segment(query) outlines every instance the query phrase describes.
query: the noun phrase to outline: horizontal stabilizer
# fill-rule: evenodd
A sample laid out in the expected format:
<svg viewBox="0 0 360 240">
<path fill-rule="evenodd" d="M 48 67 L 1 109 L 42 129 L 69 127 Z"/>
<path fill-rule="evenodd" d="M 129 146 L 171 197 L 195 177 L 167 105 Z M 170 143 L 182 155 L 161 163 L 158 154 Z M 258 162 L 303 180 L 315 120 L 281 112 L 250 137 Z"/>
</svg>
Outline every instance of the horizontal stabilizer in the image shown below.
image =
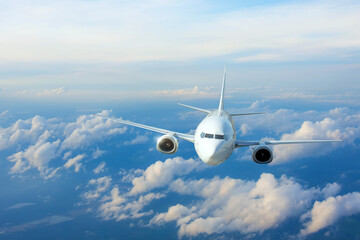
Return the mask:
<svg viewBox="0 0 360 240">
<path fill-rule="evenodd" d="M 212 112 L 209 110 L 203 109 L 196 107 L 191 106 L 179 103 L 177 104 L 188 108 L 189 108 L 199 111 L 204 112 L 209 114 Z"/>
<path fill-rule="evenodd" d="M 243 113 L 235 114 L 231 114 L 231 116 L 239 116 L 252 115 L 265 114 L 265 112 L 263 113 Z"/>
</svg>

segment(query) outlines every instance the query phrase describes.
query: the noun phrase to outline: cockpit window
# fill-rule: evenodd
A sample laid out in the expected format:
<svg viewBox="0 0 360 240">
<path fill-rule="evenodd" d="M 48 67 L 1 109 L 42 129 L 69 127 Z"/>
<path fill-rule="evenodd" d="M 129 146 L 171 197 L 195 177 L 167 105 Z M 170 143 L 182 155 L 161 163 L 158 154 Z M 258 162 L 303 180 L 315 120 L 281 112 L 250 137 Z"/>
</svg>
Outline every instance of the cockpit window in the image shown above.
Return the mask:
<svg viewBox="0 0 360 240">
<path fill-rule="evenodd" d="M 227 136 L 226 135 L 214 134 L 206 133 L 202 132 L 200 135 L 201 139 L 202 138 L 206 137 L 205 138 L 213 139 L 224 140 L 224 139 L 227 140 Z"/>
<path fill-rule="evenodd" d="M 214 134 L 205 133 L 205 138 L 214 138 Z"/>
<path fill-rule="evenodd" d="M 215 139 L 224 139 L 224 135 L 220 135 L 216 134 L 215 137 Z"/>
</svg>

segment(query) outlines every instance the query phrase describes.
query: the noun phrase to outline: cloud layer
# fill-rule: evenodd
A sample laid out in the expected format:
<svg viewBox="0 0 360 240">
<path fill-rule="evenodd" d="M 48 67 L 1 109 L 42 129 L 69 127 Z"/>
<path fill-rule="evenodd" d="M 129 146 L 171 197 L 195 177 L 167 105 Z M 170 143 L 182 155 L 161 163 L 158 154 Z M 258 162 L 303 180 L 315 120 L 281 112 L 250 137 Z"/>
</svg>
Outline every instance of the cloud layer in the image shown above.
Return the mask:
<svg viewBox="0 0 360 240">
<path fill-rule="evenodd" d="M 359 31 L 357 27 L 359 20 L 358 14 L 360 6 L 356 1 L 334 1 L 330 3 L 321 1 L 301 2 L 278 5 L 269 5 L 245 8 L 233 6 L 224 11 L 219 11 L 220 5 L 203 1 L 182 1 L 178 2 L 162 1 L 134 1 L 125 3 L 108 0 L 100 2 L 67 1 L 63 2 L 49 2 L 35 1 L 30 4 L 25 1 L 6 3 L 0 15 L 2 23 L 1 29 L 5 37 L 0 42 L 3 47 L 2 61 L 81 61 L 124 62 L 154 60 L 187 60 L 195 58 L 221 56 L 227 54 L 237 54 L 236 60 L 240 62 L 257 61 L 275 61 L 300 60 L 315 56 L 319 57 L 340 53 L 344 50 L 359 49 Z M 57 35 L 53 35 L 55 28 Z"/>
<path fill-rule="evenodd" d="M 315 233 L 334 224 L 343 217 L 350 216 L 360 213 L 356 203 L 360 200 L 358 192 L 339 194 L 341 187 L 339 183 L 329 183 L 324 186 L 311 187 L 285 175 L 278 177 L 270 173 L 261 174 L 257 179 L 249 180 L 219 176 L 203 178 L 199 177 L 207 167 L 199 160 L 176 157 L 161 161 L 156 161 L 145 169 L 136 169 L 126 170 L 115 176 L 103 176 L 106 162 L 100 162 L 91 169 L 95 175 L 85 187 L 77 186 L 83 189 L 81 206 L 87 206 L 89 211 L 94 211 L 101 219 L 120 221 L 131 220 L 147 226 L 159 226 L 175 221 L 179 237 L 187 237 L 238 232 L 244 235 L 260 234 L 283 225 L 290 219 L 299 221 L 299 227 L 295 235 L 302 237 Z M 64 122 L 57 119 L 48 119 L 38 116 L 25 120 L 19 120 L 8 127 L 0 129 L 0 149 L 14 152 L 7 159 L 12 165 L 10 174 L 21 174 L 31 169 L 36 169 L 44 179 L 54 177 L 62 168 L 77 172 L 85 168 L 86 159 L 96 159 L 105 153 L 95 145 L 104 139 L 126 132 L 126 128 L 120 128 L 114 123 L 94 115 L 82 115 L 73 122 Z M 343 138 L 346 145 L 355 144 L 359 131 L 360 118 L 358 114 L 350 113 L 349 109 L 337 108 L 327 112 L 312 112 L 300 113 L 290 110 L 280 110 L 270 114 L 266 118 L 281 124 L 286 118 L 291 120 L 288 126 L 282 125 L 274 132 L 291 129 L 295 123 L 300 126 L 297 130 L 282 135 L 282 139 Z M 299 155 L 305 156 L 312 153 L 313 149 L 291 147 L 290 149 L 275 149 L 279 163 L 294 160 L 292 153 L 298 151 Z M 167 201 L 170 195 L 179 197 L 171 200 L 167 210 L 152 207 L 152 203 L 158 201 Z M 257 121 L 248 122 L 243 132 L 244 136 L 258 126 Z M 333 150 L 331 146 L 327 146 L 321 154 Z M 274 123 L 268 123 L 264 128 L 272 128 Z M 108 115 L 109 111 L 104 111 L 100 114 Z M 182 199 L 192 198 L 191 202 Z M 303 121 L 309 117 L 312 121 Z M 136 137 L 131 143 L 137 143 Z"/>
<path fill-rule="evenodd" d="M 359 192 L 336 196 L 342 187 L 337 183 L 330 183 L 323 187 L 305 187 L 294 179 L 284 175 L 278 178 L 269 173 L 264 173 L 256 180 L 252 181 L 225 177 L 201 178 L 196 180 L 187 178 L 192 171 L 200 171 L 199 165 L 192 159 L 173 158 L 162 162 L 158 161 L 144 170 L 136 169 L 124 173 L 123 184 L 129 185 L 125 188 L 118 185 L 110 186 L 108 180 L 104 186 L 104 177 L 89 181 L 89 186 L 96 184 L 95 190 L 89 190 L 83 195 L 86 200 L 98 200 L 90 205 L 92 210 L 94 204 L 100 217 L 107 220 L 121 221 L 127 219 L 141 219 L 142 224 L 153 226 L 161 225 L 171 222 L 176 222 L 179 237 L 227 233 L 232 232 L 239 232 L 245 235 L 250 234 L 260 234 L 270 229 L 277 228 L 289 219 L 297 218 L 304 223 L 304 230 L 299 223 L 299 236 L 304 236 L 316 232 L 333 224 L 342 217 L 357 214 L 360 210 L 357 206 Z M 164 212 L 157 212 L 156 208 L 148 209 L 150 202 L 166 197 L 169 193 L 182 195 Z M 180 200 L 187 196 L 197 199 L 185 204 Z"/>
</svg>

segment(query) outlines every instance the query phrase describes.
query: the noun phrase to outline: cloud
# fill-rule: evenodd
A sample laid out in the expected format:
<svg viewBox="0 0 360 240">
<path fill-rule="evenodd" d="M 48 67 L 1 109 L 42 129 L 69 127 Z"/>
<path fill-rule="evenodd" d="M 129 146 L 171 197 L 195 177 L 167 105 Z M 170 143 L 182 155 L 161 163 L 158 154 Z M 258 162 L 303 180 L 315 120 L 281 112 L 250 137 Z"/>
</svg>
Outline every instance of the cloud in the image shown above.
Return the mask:
<svg viewBox="0 0 360 240">
<path fill-rule="evenodd" d="M 74 166 L 75 170 L 75 172 L 79 172 L 80 168 L 82 165 L 81 161 L 86 157 L 86 154 L 80 154 L 75 157 L 68 160 L 64 165 L 65 168 L 69 168 L 73 166 Z"/>
<path fill-rule="evenodd" d="M 302 216 L 303 220 L 309 219 L 309 221 L 305 223 L 305 228 L 301 230 L 300 235 L 304 236 L 318 231 L 324 228 L 333 224 L 337 221 L 342 217 L 349 216 L 360 213 L 360 204 L 359 206 L 360 198 L 360 192 L 352 192 L 342 196 L 330 197 L 325 200 L 320 202 L 316 201 L 311 211 L 308 212 Z"/>
<path fill-rule="evenodd" d="M 240 128 L 241 136 L 247 135 L 249 133 L 250 129 L 250 128 L 248 124 L 244 123 L 245 124 L 241 124 Z"/>
<path fill-rule="evenodd" d="M 62 94 L 66 91 L 65 87 L 60 87 L 60 88 L 48 90 L 44 90 L 44 93 L 42 94 L 47 95 L 54 95 L 52 94 L 58 95 Z"/>
<path fill-rule="evenodd" d="M 94 150 L 92 157 L 94 158 L 92 159 L 97 159 L 98 158 L 107 152 L 105 151 L 103 151 L 98 148 L 97 148 L 95 152 Z"/>
<path fill-rule="evenodd" d="M 150 139 L 146 136 L 137 135 L 136 138 L 129 141 L 125 141 L 124 144 L 125 145 L 130 145 L 141 144 L 145 143 Z"/>
<path fill-rule="evenodd" d="M 10 111 L 6 110 L 1 113 L 0 114 L 0 118 L 5 118 L 6 116 L 6 114 L 7 116 L 9 112 Z"/>
<path fill-rule="evenodd" d="M 0 150 L 7 149 L 21 143 L 35 143 L 41 137 L 42 139 L 48 137 L 51 132 L 45 130 L 53 128 L 52 127 L 51 123 L 44 118 L 39 116 L 34 116 L 33 118 L 25 120 L 18 120 L 11 126 L 7 128 L 0 128 Z"/>
<path fill-rule="evenodd" d="M 324 120 L 318 121 L 314 123 L 310 121 L 306 121 L 302 124 L 300 128 L 292 133 L 282 135 L 281 140 L 300 140 L 333 139 L 337 140 L 343 139 L 343 135 L 333 119 L 325 118 Z M 299 158 L 299 153 L 302 158 L 310 155 L 317 156 L 325 154 L 330 151 L 334 148 L 336 143 L 328 143 L 326 144 L 301 144 L 285 146 L 278 145 L 274 147 L 274 164 L 289 161 L 294 159 Z"/>
<path fill-rule="evenodd" d="M 179 219 L 183 219 L 186 216 L 191 219 L 191 218 L 196 217 L 196 215 L 192 213 L 197 209 L 194 206 L 192 209 L 188 209 L 188 208 L 180 204 L 176 204 L 178 205 L 172 206 L 170 207 L 167 212 L 163 213 L 159 213 L 151 219 L 150 224 L 161 224 L 167 222 L 174 221 Z M 183 220 L 186 221 L 186 220 L 187 219 Z"/>
<path fill-rule="evenodd" d="M 126 131 L 126 127 L 118 128 L 114 127 L 120 124 L 110 120 L 106 120 L 99 116 L 87 115 L 83 115 L 77 118 L 76 122 L 67 124 L 64 130 L 64 134 L 66 137 L 62 143 L 61 147 L 64 149 L 77 149 L 89 146 L 91 143 L 98 141 L 102 141 L 108 137 L 117 134 L 122 134 Z M 102 111 L 100 115 L 104 115 L 107 116 L 109 113 L 109 111 Z"/>
<path fill-rule="evenodd" d="M 29 206 L 36 205 L 35 203 L 31 203 L 25 202 L 23 203 L 18 203 L 7 208 L 6 209 L 6 210 L 17 209 L 23 208 Z"/>
<path fill-rule="evenodd" d="M 274 228 L 291 216 L 295 216 L 305 211 L 307 207 L 311 205 L 313 199 L 321 194 L 321 190 L 316 188 L 306 189 L 292 179 L 284 176 L 277 180 L 272 174 L 262 174 L 257 182 L 245 181 L 238 179 L 227 178 L 221 179 L 216 177 L 209 180 L 204 180 L 184 181 L 180 179 L 173 182 L 171 186 L 172 190 L 181 194 L 192 195 L 198 196 L 204 199 L 194 206 L 193 211 L 189 214 L 176 219 L 179 226 L 179 235 L 195 236 L 201 233 L 211 234 L 224 232 L 239 231 L 243 233 L 262 232 L 270 228 Z"/>
<path fill-rule="evenodd" d="M 0 228 L 0 234 L 12 233 L 13 232 L 25 231 L 33 229 L 38 227 L 54 225 L 73 220 L 73 218 L 68 216 L 58 215 L 54 215 L 52 216 L 46 217 L 41 219 L 28 222 L 23 224 L 10 227 L 2 228 Z"/>
<path fill-rule="evenodd" d="M 251 106 L 252 111 L 241 109 L 243 110 L 234 110 L 231 112 L 254 112 L 253 109 L 257 109 L 256 112 L 266 112 L 266 114 L 262 115 L 244 116 L 240 118 L 236 118 L 234 119 L 236 126 L 243 126 L 241 125 L 246 124 L 245 128 L 247 133 L 250 133 L 254 131 L 266 131 L 277 134 L 288 131 L 290 131 L 299 126 L 303 120 L 303 119 L 314 118 L 316 119 L 321 113 L 308 111 L 309 112 L 299 112 L 289 109 L 280 109 L 273 111 L 264 107 L 258 108 L 261 103 L 255 102 Z"/>
<path fill-rule="evenodd" d="M 234 54 L 239 61 L 290 60 L 298 60 L 326 56 L 336 51 L 347 50 L 353 51 L 359 48 L 358 42 L 359 34 L 357 30 L 359 4 L 355 1 L 332 1 L 331 3 L 319 1 L 278 4 L 253 7 L 224 7 L 225 11 L 219 11 L 219 3 L 211 3 L 202 1 L 169 3 L 158 4 L 159 1 L 118 3 L 112 1 L 92 2 L 73 1 L 69 2 L 43 2 L 37 1 L 33 3 L 8 3 L 2 12 L 0 20 L 6 23 L 1 30 L 7 37 L 0 40 L 4 53 L 0 61 L 7 62 L 18 62 L 37 61 L 43 62 L 60 61 L 86 61 L 117 62 L 185 60 Z M 52 33 L 55 26 L 59 37 L 54 38 Z M 127 38 L 123 38 L 122 32 L 128 32 Z M 96 13 L 96 9 L 102 9 L 101 15 Z M 25 29 L 20 32 L 15 29 Z M 38 24 L 45 22 L 52 24 Z M 94 51 L 87 51 L 90 47 Z"/>
<path fill-rule="evenodd" d="M 77 173 L 80 169 L 81 165 L 81 161 L 86 155 L 80 154 L 70 159 L 73 150 L 84 150 L 96 142 L 100 142 L 117 134 L 121 134 L 125 132 L 127 128 L 117 128 L 118 124 L 100 117 L 91 115 L 83 115 L 78 117 L 76 121 L 68 123 L 62 122 L 58 119 L 46 119 L 40 116 L 35 116 L 32 118 L 24 120 L 19 119 L 13 124 L 6 128 L 0 128 L 0 150 L 7 150 L 14 152 L 6 158 L 14 165 L 10 169 L 10 174 L 21 174 L 32 168 L 37 169 L 42 177 L 46 179 L 54 176 L 62 167 L 50 167 L 50 165 L 56 165 L 55 158 L 62 158 L 67 161 L 63 167 L 68 168 L 74 166 Z M 98 149 L 92 154 L 95 159 L 100 156 L 105 152 Z M 108 115 L 110 111 L 103 111 L 99 114 Z M 18 151 L 19 148 L 24 150 Z"/>
<path fill-rule="evenodd" d="M 348 144 L 353 144 L 360 134 L 360 115 L 347 114 L 343 112 L 347 109 L 336 109 L 330 110 L 331 118 L 327 117 L 320 121 L 313 122 L 311 121 L 307 121 L 303 122 L 300 128 L 291 133 L 283 134 L 280 140 L 304 140 L 329 139 L 342 140 Z M 274 164 L 290 161 L 300 157 L 315 156 L 323 155 L 343 145 L 340 143 L 325 143 L 323 144 L 304 144 L 278 145 L 274 146 Z"/>
<path fill-rule="evenodd" d="M 259 100 L 257 100 L 253 102 L 249 108 L 250 109 L 257 109 L 261 107 L 266 101 L 264 100 L 259 101 L 261 100 Z"/>
<path fill-rule="evenodd" d="M 21 151 L 12 155 L 8 157 L 8 160 L 15 163 L 11 169 L 10 173 L 22 173 L 31 168 L 37 168 L 40 173 L 45 176 L 49 173 L 50 169 L 48 167 L 49 162 L 57 156 L 57 152 L 59 148 L 60 144 L 60 140 L 57 140 L 51 143 L 44 140 L 41 140 L 34 145 L 29 147 L 25 151 Z"/>
<path fill-rule="evenodd" d="M 102 162 L 92 171 L 96 174 L 100 174 L 98 173 L 104 172 L 105 167 L 106 163 L 105 162 Z"/>
<path fill-rule="evenodd" d="M 130 192 L 133 195 L 148 191 L 154 188 L 165 186 L 176 176 L 180 176 L 185 175 L 195 170 L 199 170 L 203 168 L 202 162 L 191 159 L 185 160 L 180 157 L 175 157 L 177 158 L 168 159 L 164 162 L 158 161 L 147 168 L 140 177 L 135 177 L 132 181 L 133 186 Z"/>
<path fill-rule="evenodd" d="M 310 156 L 320 156 L 325 155 L 345 145 L 356 145 L 356 141 L 360 133 L 360 115 L 356 112 L 354 112 L 347 108 L 335 108 L 328 111 L 321 112 L 317 111 L 310 111 L 302 112 L 286 109 L 281 109 L 274 111 L 269 110 L 267 114 L 259 116 L 251 116 L 251 118 L 243 117 L 241 120 L 240 131 L 242 135 L 251 133 L 257 131 L 269 131 L 271 137 L 266 137 L 262 140 L 274 139 L 279 140 L 320 140 L 324 139 L 333 140 L 343 140 L 343 142 L 331 143 L 273 145 L 274 159 L 271 164 L 279 164 Z M 252 159 L 247 155 L 251 154 L 250 150 L 242 159 Z M 281 134 L 281 137 L 273 137 L 274 134 Z M 257 101 L 251 105 L 258 105 Z"/>
<path fill-rule="evenodd" d="M 146 212 L 142 212 L 142 209 L 149 204 L 152 200 L 157 199 L 163 198 L 166 194 L 154 193 L 150 193 L 140 196 L 136 199 L 131 201 L 125 197 L 119 194 L 119 189 L 116 187 L 111 190 L 111 196 L 109 197 L 109 201 L 104 202 L 99 208 L 98 210 L 100 214 L 103 218 L 107 220 L 111 219 L 115 219 L 118 221 L 130 218 L 138 218 L 152 214 L 154 212 L 151 210 Z"/>
<path fill-rule="evenodd" d="M 330 185 L 330 183 L 326 185 L 322 190 L 322 192 L 325 198 L 326 198 L 337 195 L 340 191 L 341 190 L 341 186 L 337 183 L 331 183 Z"/>
<path fill-rule="evenodd" d="M 147 211 L 143 211 L 144 207 L 148 205 L 151 201 L 165 197 L 166 193 L 146 193 L 150 190 L 168 186 L 175 177 L 186 175 L 192 171 L 204 169 L 204 167 L 200 167 L 201 163 L 192 159 L 187 160 L 177 157 L 172 159 L 168 159 L 164 162 L 157 161 L 156 163 L 150 165 L 146 170 L 134 169 L 123 173 L 124 175 L 122 180 L 124 184 L 131 182 L 132 187 L 130 187 L 128 191 L 121 192 L 118 185 L 113 186 L 108 194 L 106 190 L 111 187 L 109 186 L 110 182 L 105 180 L 110 178 L 108 177 L 96 180 L 91 180 L 88 185 L 90 186 L 95 185 L 96 189 L 84 193 L 83 195 L 86 200 L 92 200 L 99 199 L 100 204 L 97 209 L 98 214 L 105 219 L 114 219 L 118 221 L 126 219 L 134 219 L 153 214 L 153 210 Z"/>
<path fill-rule="evenodd" d="M 157 91 L 156 90 L 155 95 L 167 96 L 176 97 L 180 96 L 185 97 L 189 96 L 190 97 L 201 97 L 199 98 L 207 97 L 211 98 L 216 97 L 218 97 L 218 93 L 219 94 L 216 90 L 215 92 L 213 87 L 198 88 L 200 87 L 196 86 L 194 88 L 190 89 L 185 89 L 167 90 Z"/>
<path fill-rule="evenodd" d="M 286 60 L 286 56 L 278 54 L 268 54 L 262 53 L 264 54 L 259 54 L 248 56 L 236 58 L 235 61 L 240 62 L 249 62 L 266 61 L 282 61 Z"/>
<path fill-rule="evenodd" d="M 94 186 L 96 187 L 95 190 L 91 190 L 87 192 L 84 193 L 83 196 L 86 200 L 93 200 L 100 197 L 100 194 L 106 191 L 110 186 L 111 181 L 112 181 L 111 177 L 106 176 L 95 179 L 91 179 L 88 184 L 88 186 Z"/>
<path fill-rule="evenodd" d="M 239 232 L 243 234 L 261 234 L 266 230 L 276 228 L 289 219 L 299 218 L 303 221 L 312 217 L 310 208 L 314 205 L 313 210 L 318 205 L 331 199 L 342 199 L 342 196 L 336 196 L 342 187 L 337 183 L 327 183 L 324 188 L 316 187 L 307 187 L 284 175 L 278 178 L 269 173 L 264 173 L 256 180 L 245 180 L 228 177 L 222 178 L 218 177 L 195 179 L 189 178 L 188 174 L 192 171 L 202 170 L 192 158 L 187 160 L 178 157 L 162 162 L 158 161 L 145 169 L 133 169 L 127 172 L 121 171 L 124 176 L 121 185 L 110 185 L 110 181 L 100 180 L 91 180 L 88 185 L 90 188 L 93 184 L 96 188 L 83 194 L 90 204 L 96 205 L 96 213 L 105 220 L 112 220 L 120 221 L 128 219 L 138 219 L 144 226 L 144 221 L 148 221 L 148 226 L 161 225 L 172 221 L 176 222 L 179 237 L 187 236 L 191 237 L 203 234 L 218 234 L 230 232 Z M 177 194 L 183 197 L 175 198 L 175 204 L 169 206 L 166 212 L 157 212 L 156 206 L 147 211 L 146 208 L 152 201 L 167 197 L 168 193 Z M 358 208 L 352 206 L 347 210 L 346 214 L 358 214 Z M 331 214 L 330 219 L 336 219 L 331 224 L 344 215 L 340 214 Z M 338 200 L 337 206 L 347 206 L 346 202 Z M 305 224 L 306 228 L 311 225 L 310 221 L 317 221 L 314 217 Z M 352 202 L 356 202 L 359 193 L 353 193 L 357 198 L 351 197 Z M 194 199 L 189 202 L 183 203 L 184 197 Z M 317 202 L 323 199 L 327 199 L 322 202 Z"/>
<path fill-rule="evenodd" d="M 36 90 L 24 90 L 17 93 L 17 95 L 25 95 L 41 97 L 47 96 L 45 97 L 52 96 L 56 96 L 64 94 L 66 92 L 66 88 L 65 87 L 61 87 L 59 88 L 54 89 Z"/>
</svg>

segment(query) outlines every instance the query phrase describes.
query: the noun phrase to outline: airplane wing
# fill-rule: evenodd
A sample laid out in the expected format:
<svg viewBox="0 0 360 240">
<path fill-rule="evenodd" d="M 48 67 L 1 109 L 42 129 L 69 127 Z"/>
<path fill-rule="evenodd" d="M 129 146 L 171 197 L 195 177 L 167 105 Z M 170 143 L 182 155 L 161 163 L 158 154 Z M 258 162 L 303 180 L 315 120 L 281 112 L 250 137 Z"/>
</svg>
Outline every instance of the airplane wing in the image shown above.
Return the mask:
<svg viewBox="0 0 360 240">
<path fill-rule="evenodd" d="M 235 140 L 235 148 L 243 147 L 247 146 L 264 145 L 270 145 L 289 144 L 297 144 L 312 143 L 316 143 L 335 142 L 340 142 L 343 140 L 298 140 L 280 141 L 241 141 L 237 140 L 236 142 Z"/>
<path fill-rule="evenodd" d="M 141 124 L 135 123 L 130 121 L 124 120 L 117 118 L 106 117 L 99 115 L 95 115 L 97 116 L 117 122 L 124 124 L 129 125 L 136 127 L 145 129 L 156 132 L 164 134 L 169 134 L 191 142 L 194 142 L 194 135 L 181 133 L 163 129 L 158 128 Z"/>
</svg>

